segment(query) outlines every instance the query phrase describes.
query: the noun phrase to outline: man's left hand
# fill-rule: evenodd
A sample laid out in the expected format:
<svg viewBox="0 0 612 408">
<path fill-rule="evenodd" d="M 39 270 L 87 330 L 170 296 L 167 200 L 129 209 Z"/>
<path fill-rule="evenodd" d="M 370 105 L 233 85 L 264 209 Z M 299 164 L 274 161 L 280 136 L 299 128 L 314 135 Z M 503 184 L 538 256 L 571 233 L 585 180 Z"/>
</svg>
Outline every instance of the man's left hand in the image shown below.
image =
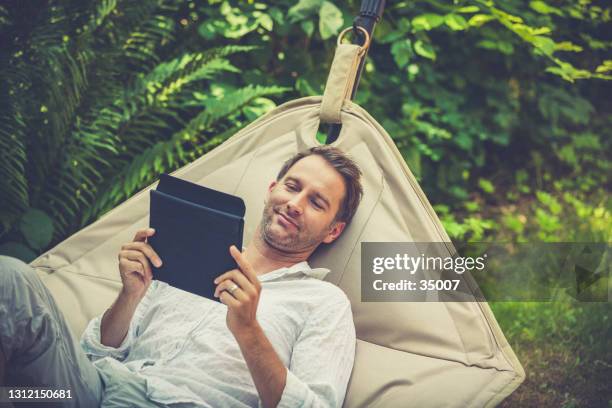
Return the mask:
<svg viewBox="0 0 612 408">
<path fill-rule="evenodd" d="M 256 328 L 258 324 L 256 319 L 256 315 L 261 288 L 260 282 L 252 267 L 241 252 L 233 245 L 230 248 L 230 253 L 238 265 L 238 269 L 234 269 L 224 273 L 213 281 L 217 285 L 214 296 L 220 298 L 221 302 L 228 306 L 226 321 L 228 327 L 235 337 L 244 332 Z"/>
</svg>

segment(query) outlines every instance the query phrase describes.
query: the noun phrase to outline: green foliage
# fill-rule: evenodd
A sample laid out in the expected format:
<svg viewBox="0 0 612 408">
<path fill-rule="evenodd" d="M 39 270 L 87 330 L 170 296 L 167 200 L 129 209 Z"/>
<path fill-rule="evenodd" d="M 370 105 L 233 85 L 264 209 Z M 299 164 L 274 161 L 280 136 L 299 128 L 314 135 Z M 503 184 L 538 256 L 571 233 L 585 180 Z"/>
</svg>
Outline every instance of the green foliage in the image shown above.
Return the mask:
<svg viewBox="0 0 612 408">
<path fill-rule="evenodd" d="M 605 304 L 595 304 L 581 303 L 566 295 L 559 294 L 559 298 L 553 303 L 523 302 L 519 304 L 508 302 L 497 302 L 492 305 L 497 317 L 505 322 L 504 332 L 512 341 L 526 344 L 530 342 L 546 340 L 546 344 L 580 344 L 583 352 L 595 347 L 591 352 L 595 355 L 603 356 L 611 351 L 607 348 L 608 339 L 593 336 L 595 328 L 598 333 L 609 333 L 612 328 L 607 312 L 610 308 Z"/>
<path fill-rule="evenodd" d="M 92 209 L 85 212 L 83 222 L 87 222 L 89 218 L 97 214 L 106 212 L 135 193 L 144 185 L 149 184 L 155 180 L 159 174 L 169 172 L 195 159 L 220 143 L 238 129 L 232 128 L 223 134 L 210 138 L 202 138 L 203 132 L 215 126 L 217 122 L 234 113 L 243 106 L 248 107 L 247 103 L 265 95 L 277 94 L 283 92 L 285 88 L 253 86 L 249 86 L 231 91 L 220 97 L 213 100 L 203 99 L 202 103 L 205 108 L 179 131 L 175 133 L 168 139 L 157 143 L 132 157 L 131 161 L 122 171 L 117 173 L 108 183 L 108 189 L 101 193 Z M 266 103 L 266 110 L 274 106 Z"/>
<path fill-rule="evenodd" d="M 19 225 L 19 229 L 29 246 L 34 249 L 39 250 L 46 247 L 51 242 L 53 234 L 53 224 L 51 219 L 43 212 L 39 210 L 31 208 L 21 218 Z"/>
<path fill-rule="evenodd" d="M 324 1 L 319 11 L 319 32 L 323 41 L 337 34 L 344 24 L 342 13 L 334 4 L 328 1 Z"/>
<path fill-rule="evenodd" d="M 322 93 L 339 30 L 350 25 L 360 2 L 350 2 L 341 8 L 326 0 L 259 2 L 216 1 L 203 3 L 159 0 L 131 3 L 92 1 L 53 4 L 34 10 L 15 0 L 0 9 L 0 31 L 8 40 L 1 62 L 0 189 L 4 198 L 0 216 L 0 240 L 29 244 L 19 230 L 19 219 L 31 208 L 37 208 L 53 220 L 53 244 L 112 208 L 158 177 L 206 153 L 240 128 L 286 99 Z M 610 9 L 588 2 L 504 1 L 390 3 L 375 35 L 356 98 L 388 131 L 433 203 L 442 205 L 440 217 L 454 239 L 556 239 L 567 229 L 567 221 L 589 226 L 581 234 L 600 237 L 609 210 L 599 197 L 605 196 L 610 172 L 610 138 L 605 137 L 611 125 L 605 79 L 609 79 L 611 42 L 601 35 L 601 27 L 610 22 Z M 594 214 L 603 207 L 603 220 Z M 566 191 L 575 201 L 563 198 Z"/>
<path fill-rule="evenodd" d="M 16 257 L 26 262 L 32 261 L 41 250 L 48 246 L 52 239 L 54 230 L 53 222 L 44 212 L 30 207 L 20 218 L 17 227 L 6 242 L 0 244 L 0 254 L 12 256 Z"/>
<path fill-rule="evenodd" d="M 170 172 L 208 152 L 244 126 L 282 102 L 296 97 L 322 94 L 340 29 L 350 26 L 361 2 L 353 0 L 342 4 L 325 0 L 234 1 L 145 0 L 128 2 L 100 0 L 34 2 L 9 0 L 0 5 L 0 184 L 0 252 L 28 261 L 156 180 L 161 172 Z M 369 111 L 386 129 L 423 187 L 451 238 L 460 241 L 611 241 L 610 158 L 612 42 L 605 30 L 610 24 L 610 9 L 606 2 L 556 0 L 469 0 L 453 1 L 426 0 L 419 2 L 388 2 L 382 21 L 377 25 L 355 101 Z M 495 314 L 522 362 L 532 363 L 528 353 L 535 347 L 546 349 L 555 341 L 573 361 L 561 367 L 569 371 L 580 364 L 594 368 L 593 356 L 609 356 L 608 337 L 599 335 L 610 331 L 607 305 L 585 305 L 566 298 L 550 304 L 492 303 Z M 592 395 L 582 398 L 572 395 L 548 405 L 519 397 L 519 406 L 591 406 Z M 548 381 L 538 383 L 534 394 L 539 395 L 551 385 L 547 360 L 542 374 Z M 316 138 L 322 142 L 326 136 L 320 130 Z"/>
<path fill-rule="evenodd" d="M 478 184 L 480 188 L 481 189 L 486 193 L 490 194 L 494 193 L 495 189 L 495 188 L 492 182 L 486 179 L 482 178 L 478 179 Z"/>
<path fill-rule="evenodd" d="M 275 101 L 263 98 L 282 94 L 287 88 L 263 84 L 254 86 L 240 80 L 240 71 L 228 57 L 254 52 L 258 47 L 227 43 L 190 47 L 200 35 L 195 24 L 190 32 L 184 28 L 186 8 L 173 1 L 158 0 L 123 5 L 114 1 L 53 4 L 35 11 L 20 1 L 2 9 L 2 37 L 10 40 L 0 60 L 1 96 L 0 150 L 2 157 L 0 168 L 0 186 L 3 202 L 0 214 L 0 237 L 9 245 L 3 247 L 5 252 L 31 257 L 24 247 L 39 252 L 96 218 L 152 181 L 162 172 L 170 172 L 216 146 L 248 120 L 274 107 Z M 224 5 L 219 10 L 231 25 L 244 24 L 246 32 L 257 27 L 272 28 L 271 17 L 255 10 L 250 14 L 257 22 L 254 27 L 237 9 Z"/>
<path fill-rule="evenodd" d="M 449 207 L 444 205 L 436 205 L 434 207 L 447 233 L 453 240 L 467 242 L 465 241 L 479 242 L 483 241 L 487 233 L 497 228 L 496 222 L 491 219 L 483 219 L 479 214 L 471 214 L 466 216 L 461 220 L 457 220 L 456 214 L 450 213 Z M 468 210 L 473 207 L 473 204 L 467 206 Z"/>
</svg>

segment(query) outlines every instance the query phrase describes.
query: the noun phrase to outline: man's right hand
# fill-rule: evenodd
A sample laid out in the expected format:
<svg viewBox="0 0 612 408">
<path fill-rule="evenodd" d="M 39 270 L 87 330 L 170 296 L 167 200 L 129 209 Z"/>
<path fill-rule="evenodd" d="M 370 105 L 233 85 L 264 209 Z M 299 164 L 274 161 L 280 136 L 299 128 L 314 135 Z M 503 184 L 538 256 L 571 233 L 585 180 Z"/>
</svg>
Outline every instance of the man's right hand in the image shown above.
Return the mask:
<svg viewBox="0 0 612 408">
<path fill-rule="evenodd" d="M 154 235 L 155 229 L 148 228 L 137 231 L 133 241 L 122 246 L 118 256 L 119 262 L 119 269 L 123 285 L 122 292 L 129 297 L 141 299 L 145 294 L 153 278 L 151 263 L 156 267 L 162 266 L 162 260 L 147 242 L 148 238 Z"/>
</svg>

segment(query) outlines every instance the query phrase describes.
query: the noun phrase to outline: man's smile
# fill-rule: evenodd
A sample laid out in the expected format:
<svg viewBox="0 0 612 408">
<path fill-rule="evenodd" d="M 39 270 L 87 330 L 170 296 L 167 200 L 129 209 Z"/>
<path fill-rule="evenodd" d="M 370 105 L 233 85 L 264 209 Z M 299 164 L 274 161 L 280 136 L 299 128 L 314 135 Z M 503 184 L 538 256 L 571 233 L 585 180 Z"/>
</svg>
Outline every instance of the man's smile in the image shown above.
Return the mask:
<svg viewBox="0 0 612 408">
<path fill-rule="evenodd" d="M 299 227 L 296 222 L 289 217 L 277 211 L 275 211 L 278 216 L 279 222 L 284 226 L 291 226 L 297 230 L 299 230 Z"/>
</svg>

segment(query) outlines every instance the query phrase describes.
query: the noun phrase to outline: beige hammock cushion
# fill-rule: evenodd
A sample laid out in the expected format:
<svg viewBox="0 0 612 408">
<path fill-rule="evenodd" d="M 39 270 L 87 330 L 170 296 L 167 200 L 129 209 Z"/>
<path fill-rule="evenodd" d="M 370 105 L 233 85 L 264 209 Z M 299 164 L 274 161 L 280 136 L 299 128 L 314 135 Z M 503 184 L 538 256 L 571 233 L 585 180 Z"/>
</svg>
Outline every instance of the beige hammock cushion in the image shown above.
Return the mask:
<svg viewBox="0 0 612 408">
<path fill-rule="evenodd" d="M 373 303 L 361 302 L 360 273 L 361 242 L 451 242 L 439 220 L 388 134 L 367 112 L 349 101 L 343 103 L 341 111 L 342 131 L 335 145 L 352 156 L 364 172 L 364 198 L 352 222 L 333 245 L 317 250 L 309 262 L 314 267 L 326 267 L 332 270 L 326 279 L 343 289 L 351 301 L 358 338 L 355 362 L 344 405 L 348 407 L 467 407 L 494 406 L 515 390 L 524 379 L 524 371 L 501 331 L 487 303 L 479 302 L 379 302 Z M 263 195 L 269 182 L 274 179 L 283 162 L 297 152 L 319 144 L 315 138 L 320 121 L 321 97 L 308 97 L 283 104 L 251 124 L 206 155 L 172 174 L 178 177 L 243 197 L 247 207 L 244 240 L 248 242 L 263 211 Z M 136 230 L 149 225 L 149 192 L 153 184 L 32 262 L 66 316 L 75 335 L 80 336 L 89 320 L 100 314 L 114 301 L 121 286 L 117 263 L 117 254 L 122 244 L 131 241 Z"/>
</svg>

